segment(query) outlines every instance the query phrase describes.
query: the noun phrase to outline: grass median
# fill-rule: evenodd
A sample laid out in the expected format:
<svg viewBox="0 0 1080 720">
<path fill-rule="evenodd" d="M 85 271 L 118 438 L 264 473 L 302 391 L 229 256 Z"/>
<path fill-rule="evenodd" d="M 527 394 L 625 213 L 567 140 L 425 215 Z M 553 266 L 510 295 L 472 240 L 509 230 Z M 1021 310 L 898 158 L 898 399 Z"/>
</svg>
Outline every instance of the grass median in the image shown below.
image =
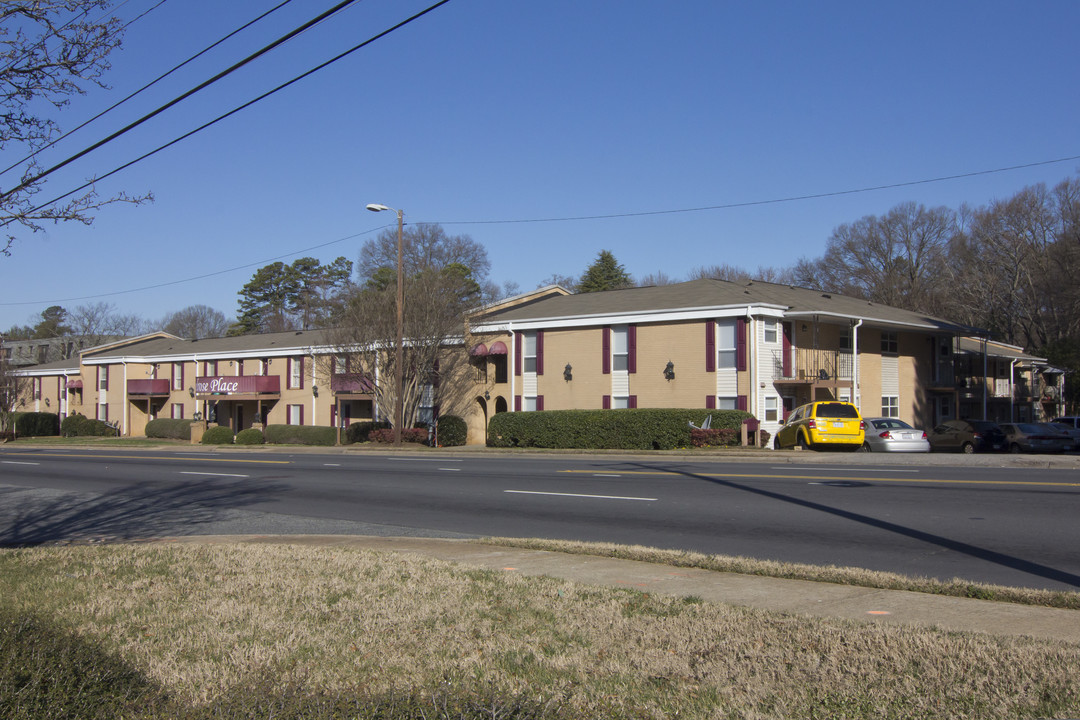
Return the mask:
<svg viewBox="0 0 1080 720">
<path fill-rule="evenodd" d="M 380 718 L 853 718 L 1022 718 L 1080 716 L 1080 645 L 788 616 L 713 603 L 478 569 L 412 556 L 350 549 L 268 545 L 177 545 L 46 546 L 0 551 L 0 716 L 7 718 Z"/>
</svg>

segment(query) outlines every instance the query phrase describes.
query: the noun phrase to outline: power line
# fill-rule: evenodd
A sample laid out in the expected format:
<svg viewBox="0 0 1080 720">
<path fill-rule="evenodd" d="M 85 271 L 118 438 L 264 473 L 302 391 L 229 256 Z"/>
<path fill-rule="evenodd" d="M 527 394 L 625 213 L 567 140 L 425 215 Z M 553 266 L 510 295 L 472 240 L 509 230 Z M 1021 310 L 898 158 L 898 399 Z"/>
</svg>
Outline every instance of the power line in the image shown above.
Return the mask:
<svg viewBox="0 0 1080 720">
<path fill-rule="evenodd" d="M 992 174 L 1065 162 L 1080 159 L 1080 155 L 1035 162 L 987 170 L 956 174 L 921 180 L 901 182 L 869 187 L 773 199 L 716 205 L 694 208 L 642 212 L 540 219 L 461 221 L 418 221 L 413 224 L 432 222 L 442 225 L 463 224 L 494 224 L 564 222 L 579 220 L 612 219 L 631 217 L 695 212 L 709 210 L 728 209 L 838 196 L 933 183 Z M 0 302 L 0 307 L 49 304 L 96 299 L 162 288 L 225 274 L 291 257 L 370 234 L 392 226 L 384 225 L 372 229 L 263 260 L 188 278 L 136 288 L 93 295 L 49 300 L 14 302 Z"/>
<path fill-rule="evenodd" d="M 198 58 L 271 14 L 286 5 L 293 0 L 283 0 L 282 2 L 213 43 L 112 105 L 71 130 L 66 132 L 0 172 L 3 175 L 35 157 L 42 152 L 54 146 L 66 138 L 100 118 Z M 160 0 L 158 3 L 125 25 L 127 27 L 158 7 L 167 0 Z"/>
<path fill-rule="evenodd" d="M 851 189 L 769 199 L 688 208 L 579 216 L 520 219 L 458 221 L 441 221 L 441 225 L 471 225 L 544 223 L 623 218 L 664 215 L 730 209 L 826 198 L 920 185 L 993 174 L 1072 161 L 1080 160 L 1080 154 L 1066 157 L 987 170 L 976 171 L 925 179 Z"/>
<path fill-rule="evenodd" d="M 45 177 L 117 138 L 152 118 L 232 73 L 344 8 L 359 0 L 343 0 L 338 4 L 218 74 L 107 137 L 46 170 L 24 181 L 14 188 L 0 195 L 1 201 L 37 182 Z M 35 212 L 53 203 L 48 203 L 29 212 Z M 73 194 L 77 190 L 63 196 Z"/>
<path fill-rule="evenodd" d="M 71 195 L 93 186 L 98 182 L 134 165 L 168 148 L 267 98 L 303 79 L 346 57 L 414 21 L 443 5 L 447 4 L 451 0 L 440 1 L 372 37 L 261 95 L 174 139 L 82 185 L 35 207 L 23 214 L 28 215 L 48 207 Z M 0 227 L 5 227 L 17 218 L 12 218 L 0 223 Z"/>
</svg>

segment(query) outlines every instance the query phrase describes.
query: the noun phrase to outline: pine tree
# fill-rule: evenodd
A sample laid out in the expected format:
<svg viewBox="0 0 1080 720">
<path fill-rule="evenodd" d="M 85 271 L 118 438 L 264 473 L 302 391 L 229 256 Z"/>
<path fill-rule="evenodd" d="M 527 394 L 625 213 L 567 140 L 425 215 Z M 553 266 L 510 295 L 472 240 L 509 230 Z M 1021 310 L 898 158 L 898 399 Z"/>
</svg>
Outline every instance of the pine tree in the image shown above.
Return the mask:
<svg viewBox="0 0 1080 720">
<path fill-rule="evenodd" d="M 584 293 L 632 287 L 634 283 L 631 277 L 610 251 L 602 250 L 595 261 L 587 269 L 578 284 L 578 292 Z"/>
</svg>

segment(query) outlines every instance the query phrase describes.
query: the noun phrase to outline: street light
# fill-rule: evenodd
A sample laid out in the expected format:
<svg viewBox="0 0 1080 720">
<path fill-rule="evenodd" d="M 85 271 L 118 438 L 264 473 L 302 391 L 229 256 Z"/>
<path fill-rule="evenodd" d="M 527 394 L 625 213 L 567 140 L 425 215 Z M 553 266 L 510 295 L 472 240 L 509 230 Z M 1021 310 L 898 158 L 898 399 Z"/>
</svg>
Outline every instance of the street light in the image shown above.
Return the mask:
<svg viewBox="0 0 1080 720">
<path fill-rule="evenodd" d="M 373 212 L 392 211 L 397 213 L 398 226 L 397 241 L 397 268 L 396 327 L 395 365 L 395 385 L 396 395 L 394 433 L 394 447 L 401 447 L 401 431 L 404 420 L 404 408 L 403 397 L 404 389 L 403 366 L 403 315 L 404 297 L 403 274 L 403 211 L 394 209 L 382 204 L 367 204 L 366 209 Z"/>
</svg>

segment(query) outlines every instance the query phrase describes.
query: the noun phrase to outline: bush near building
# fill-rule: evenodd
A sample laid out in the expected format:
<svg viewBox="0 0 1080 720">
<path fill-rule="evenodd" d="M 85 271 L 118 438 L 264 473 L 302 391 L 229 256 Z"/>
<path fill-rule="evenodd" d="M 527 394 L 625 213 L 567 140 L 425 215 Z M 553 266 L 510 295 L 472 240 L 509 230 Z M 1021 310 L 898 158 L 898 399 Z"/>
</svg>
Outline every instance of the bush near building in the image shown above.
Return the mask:
<svg viewBox="0 0 1080 720">
<path fill-rule="evenodd" d="M 711 427 L 716 430 L 729 429 L 738 434 L 742 420 L 752 417 L 749 412 L 736 410 L 677 409 L 621 409 L 617 410 L 564 410 L 529 412 L 499 413 L 490 420 L 488 431 L 488 445 L 492 447 L 514 447 L 641 450 L 672 449 L 691 446 L 691 422 L 699 426 L 711 415 Z"/>
<path fill-rule="evenodd" d="M 429 436 L 428 428 L 404 428 L 401 433 L 401 439 L 403 443 L 427 444 Z M 394 441 L 394 430 L 391 428 L 373 430 L 369 434 L 369 441 L 392 444 Z"/>
<path fill-rule="evenodd" d="M 368 442 L 370 439 L 370 434 L 373 430 L 386 429 L 391 426 L 388 422 L 359 421 L 350 424 L 347 428 L 343 436 L 343 442 L 350 443 Z"/>
<path fill-rule="evenodd" d="M 151 438 L 159 438 L 183 440 L 190 440 L 192 420 L 165 418 L 159 418 L 148 422 L 145 429 L 146 437 Z"/>
<path fill-rule="evenodd" d="M 60 422 L 59 417 L 56 413 L 36 412 L 23 412 L 15 420 L 15 431 L 17 436 L 30 437 L 58 436 L 60 429 Z"/>
<path fill-rule="evenodd" d="M 337 429 L 333 427 L 289 425 L 268 425 L 265 430 L 265 442 L 273 444 L 291 444 L 325 446 L 334 446 L 337 441 Z"/>
<path fill-rule="evenodd" d="M 117 430 L 102 420 L 87 418 L 80 414 L 74 414 L 65 418 L 61 424 L 60 429 L 62 437 L 85 437 L 89 436 L 104 437 L 117 436 Z"/>
<path fill-rule="evenodd" d="M 201 444 L 233 444 L 234 440 L 234 434 L 231 428 L 226 426 L 215 426 L 207 429 L 202 438 Z"/>
<path fill-rule="evenodd" d="M 466 444 L 467 438 L 467 425 L 464 419 L 459 416 L 447 414 L 439 417 L 436 426 L 436 434 L 438 445 L 445 447 L 462 446 Z"/>
<path fill-rule="evenodd" d="M 235 444 L 240 445 L 260 445 L 265 443 L 265 439 L 262 430 L 255 428 L 248 428 L 236 434 L 235 439 Z"/>
</svg>

